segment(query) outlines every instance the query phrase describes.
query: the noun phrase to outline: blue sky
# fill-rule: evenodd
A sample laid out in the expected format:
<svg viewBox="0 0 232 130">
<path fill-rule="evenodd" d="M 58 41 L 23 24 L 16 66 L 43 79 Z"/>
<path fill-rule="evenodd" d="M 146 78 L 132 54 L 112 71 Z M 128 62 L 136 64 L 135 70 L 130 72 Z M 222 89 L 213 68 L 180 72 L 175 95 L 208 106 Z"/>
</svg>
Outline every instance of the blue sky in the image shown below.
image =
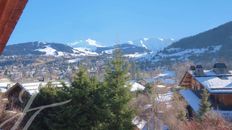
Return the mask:
<svg viewBox="0 0 232 130">
<path fill-rule="evenodd" d="M 58 42 L 63 43 L 72 42 L 83 39 L 91 38 L 101 42 L 110 44 L 119 41 L 124 42 L 122 41 L 134 40 L 145 37 L 156 37 L 173 38 L 178 39 L 204 31 L 229 21 L 232 21 L 232 7 L 231 9 L 232 1 L 230 0 L 154 0 L 29 0 L 29 1 L 20 20 L 17 25 L 8 43 L 10 44 L 31 41 L 39 41 Z"/>
</svg>

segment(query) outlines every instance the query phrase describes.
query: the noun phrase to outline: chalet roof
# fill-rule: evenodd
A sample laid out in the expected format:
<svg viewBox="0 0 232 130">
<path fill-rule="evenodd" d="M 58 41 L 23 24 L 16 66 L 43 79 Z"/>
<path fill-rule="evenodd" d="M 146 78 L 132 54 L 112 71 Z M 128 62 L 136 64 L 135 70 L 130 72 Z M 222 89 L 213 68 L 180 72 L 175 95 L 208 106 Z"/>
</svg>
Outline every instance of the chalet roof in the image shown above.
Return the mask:
<svg viewBox="0 0 232 130">
<path fill-rule="evenodd" d="M 47 84 L 47 82 L 35 82 L 33 83 L 24 83 L 20 84 L 21 87 L 31 95 L 39 92 L 39 89 Z M 55 87 L 62 87 L 62 86 L 61 82 L 51 82 L 51 84 Z M 69 86 L 71 85 L 67 82 L 63 82 L 68 86 Z"/>
<path fill-rule="evenodd" d="M 34 83 L 23 83 L 22 85 L 26 90 L 28 92 L 31 94 L 38 93 L 40 88 L 46 85 L 48 83 L 46 82 L 36 82 Z M 56 82 L 51 82 L 51 84 L 55 87 L 62 87 L 64 86 L 60 83 L 62 82 L 54 81 Z M 67 82 L 63 82 L 68 86 L 69 86 L 71 85 Z"/>
<path fill-rule="evenodd" d="M 212 70 L 204 70 L 204 76 L 196 76 L 193 72 L 195 71 L 188 71 L 197 81 L 211 93 L 232 93 L 232 75 L 231 70 L 229 73 L 223 74 L 218 74 L 216 73 Z"/>
<path fill-rule="evenodd" d="M 199 103 L 200 105 L 200 100 L 191 90 L 187 89 L 185 90 L 180 90 L 179 93 L 184 97 L 187 102 L 196 113 L 199 109 L 200 107 Z"/>
<path fill-rule="evenodd" d="M 45 83 L 40 82 L 36 82 L 34 83 L 26 83 L 21 85 L 25 88 L 25 90 L 31 94 L 31 95 L 35 93 L 38 93 L 41 85 L 41 87 L 47 84 Z"/>
</svg>

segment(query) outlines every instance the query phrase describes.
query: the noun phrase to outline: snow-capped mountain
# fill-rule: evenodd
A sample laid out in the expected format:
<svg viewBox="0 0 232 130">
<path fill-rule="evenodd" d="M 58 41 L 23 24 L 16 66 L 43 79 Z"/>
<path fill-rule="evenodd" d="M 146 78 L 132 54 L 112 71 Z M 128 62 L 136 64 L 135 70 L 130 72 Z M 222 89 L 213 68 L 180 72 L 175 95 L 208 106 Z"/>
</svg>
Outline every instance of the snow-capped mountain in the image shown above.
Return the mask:
<svg viewBox="0 0 232 130">
<path fill-rule="evenodd" d="M 102 43 L 100 43 L 95 40 L 88 38 L 90 39 L 85 40 L 81 40 L 71 43 L 66 44 L 74 48 L 82 50 L 85 49 L 83 50 L 94 51 L 99 47 L 105 47 L 100 44 Z"/>
<path fill-rule="evenodd" d="M 141 47 L 143 47 L 153 52 L 154 53 L 155 53 L 162 50 L 166 47 L 172 44 L 175 40 L 172 38 L 145 38 L 141 39 L 133 41 L 129 41 L 126 43 L 134 45 Z"/>
<path fill-rule="evenodd" d="M 112 54 L 113 50 L 117 48 L 120 48 L 125 56 L 132 57 L 137 57 L 141 55 L 142 54 L 149 52 L 150 51 L 144 48 L 129 44 L 122 44 L 106 47 L 101 46 L 97 44 L 93 41 L 88 41 L 91 43 L 86 46 L 79 46 L 79 48 L 74 48 L 69 46 L 65 44 L 58 43 L 54 43 L 42 42 L 37 41 L 35 42 L 31 42 L 16 44 L 8 45 L 5 49 L 3 53 L 3 55 L 7 56 L 18 55 L 24 56 L 25 55 L 36 55 L 55 56 L 64 56 L 68 55 L 77 56 L 96 56 L 104 54 Z"/>
<path fill-rule="evenodd" d="M 123 52 L 121 53 L 128 57 L 137 57 L 145 55 L 151 51 L 143 47 L 135 46 L 137 45 L 127 44 L 118 44 L 113 46 L 107 47 L 101 47 L 97 48 L 96 52 L 100 54 L 112 54 L 112 53 L 114 49 L 119 49 Z"/>
<path fill-rule="evenodd" d="M 80 52 L 84 52 L 90 54 L 94 54 L 98 55 L 105 54 L 112 54 L 113 50 L 117 48 L 121 49 L 122 52 L 125 56 L 130 57 L 137 57 L 145 55 L 147 55 L 145 54 L 151 51 L 145 48 L 145 47 L 134 45 L 128 43 L 120 44 L 109 46 L 103 46 L 101 42 L 96 42 L 98 41 L 88 38 L 90 39 L 84 40 L 80 40 L 76 42 L 70 43 L 67 44 L 72 47 L 76 50 Z"/>
<path fill-rule="evenodd" d="M 34 42 L 30 42 L 17 44 L 9 45 L 6 47 L 3 53 L 3 55 L 9 56 L 14 55 L 22 55 L 20 56 L 27 55 L 38 55 L 55 56 L 63 56 L 67 55 L 82 56 L 86 56 L 93 55 L 95 54 L 84 52 L 86 51 L 80 51 L 76 50 L 73 48 L 64 44 L 58 43 L 52 43 L 36 41 Z"/>
<path fill-rule="evenodd" d="M 111 55 L 113 51 L 117 48 L 119 48 L 122 52 L 124 56 L 134 58 L 143 57 L 151 53 L 155 53 L 159 51 L 168 45 L 174 40 L 172 39 L 162 39 L 148 38 L 144 38 L 140 40 L 137 40 L 120 44 L 108 46 L 105 46 L 101 45 L 101 43 L 89 38 L 90 39 L 84 40 L 80 40 L 76 42 L 65 44 L 58 43 L 38 42 L 40 41 L 23 43 L 18 44 L 8 45 L 5 49 L 3 55 L 40 55 L 61 56 L 69 55 L 78 56 L 96 56 L 105 54 L 110 55 Z"/>
</svg>

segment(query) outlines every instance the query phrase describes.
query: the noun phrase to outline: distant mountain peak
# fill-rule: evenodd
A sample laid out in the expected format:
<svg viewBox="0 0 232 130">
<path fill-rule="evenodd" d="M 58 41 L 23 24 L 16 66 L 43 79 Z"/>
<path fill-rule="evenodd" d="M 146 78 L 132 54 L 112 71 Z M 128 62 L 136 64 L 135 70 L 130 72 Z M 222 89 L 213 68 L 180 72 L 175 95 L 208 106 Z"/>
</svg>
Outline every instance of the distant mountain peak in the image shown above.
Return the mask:
<svg viewBox="0 0 232 130">
<path fill-rule="evenodd" d="M 150 39 L 148 38 L 143 38 L 144 41 L 148 41 Z"/>
<path fill-rule="evenodd" d="M 88 38 L 86 41 L 88 44 L 93 46 L 100 47 L 105 47 L 103 46 L 98 44 L 96 40 L 95 40 Z"/>
<path fill-rule="evenodd" d="M 174 39 L 172 38 L 150 38 L 144 37 L 146 38 L 142 38 L 137 40 L 132 41 L 128 41 L 125 43 L 129 44 L 134 45 L 141 47 L 142 47 L 151 51 L 155 53 L 163 49 L 168 46 L 174 42 Z"/>
<path fill-rule="evenodd" d="M 89 38 L 85 40 L 81 40 L 74 42 L 66 44 L 74 48 L 78 48 L 85 49 L 93 51 L 97 50 L 95 49 L 99 47 L 104 47 L 104 46 L 100 44 L 102 43 L 95 41 L 97 40 L 94 40 L 90 38 Z"/>
</svg>

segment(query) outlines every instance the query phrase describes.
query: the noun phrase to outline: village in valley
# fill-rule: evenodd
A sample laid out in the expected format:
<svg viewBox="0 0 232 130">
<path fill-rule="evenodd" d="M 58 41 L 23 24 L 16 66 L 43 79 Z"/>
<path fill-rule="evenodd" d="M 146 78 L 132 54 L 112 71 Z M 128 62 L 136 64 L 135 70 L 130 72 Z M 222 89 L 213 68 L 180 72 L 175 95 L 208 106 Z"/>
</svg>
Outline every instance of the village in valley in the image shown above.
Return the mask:
<svg viewBox="0 0 232 130">
<path fill-rule="evenodd" d="M 131 93 L 135 96 L 133 100 L 133 105 L 138 111 L 137 116 L 135 116 L 132 122 L 139 129 L 144 130 L 155 127 L 161 129 L 168 129 L 172 123 L 177 123 L 175 118 L 175 114 L 180 114 L 180 112 L 184 112 L 181 118 L 184 118 L 190 120 L 198 115 L 199 111 L 201 111 L 203 94 L 205 91 L 210 95 L 208 95 L 211 111 L 211 112 L 219 115 L 226 120 L 231 121 L 232 119 L 232 115 L 231 108 L 232 104 L 230 100 L 231 96 L 231 91 L 230 86 L 232 83 L 232 71 L 227 68 L 226 64 L 222 63 L 215 63 L 211 69 L 205 69 L 203 65 L 187 65 L 183 67 L 187 70 L 181 74 L 176 74 L 179 72 L 164 70 L 154 70 L 152 78 L 141 78 L 130 80 L 126 83 L 129 88 Z M 36 79 L 32 82 L 13 82 L 9 79 L 1 77 L 1 81 L 0 86 L 1 93 L 5 95 L 3 99 L 6 103 L 7 111 L 12 111 L 14 114 L 14 109 L 16 108 L 22 112 L 25 106 L 25 102 L 20 102 L 20 98 L 18 98 L 23 91 L 24 93 L 24 97 L 29 97 L 39 92 L 41 88 L 49 84 L 54 87 L 62 88 L 64 83 L 69 88 L 71 84 L 70 80 L 58 80 L 54 79 L 45 81 L 40 79 Z M 152 90 L 152 93 L 148 94 L 147 91 Z M 181 79 L 177 79 L 178 75 L 180 75 Z M 159 122 L 157 126 L 155 126 L 156 122 Z M 179 109 L 175 110 L 176 106 Z M 169 120 L 173 117 L 172 121 Z"/>
</svg>

